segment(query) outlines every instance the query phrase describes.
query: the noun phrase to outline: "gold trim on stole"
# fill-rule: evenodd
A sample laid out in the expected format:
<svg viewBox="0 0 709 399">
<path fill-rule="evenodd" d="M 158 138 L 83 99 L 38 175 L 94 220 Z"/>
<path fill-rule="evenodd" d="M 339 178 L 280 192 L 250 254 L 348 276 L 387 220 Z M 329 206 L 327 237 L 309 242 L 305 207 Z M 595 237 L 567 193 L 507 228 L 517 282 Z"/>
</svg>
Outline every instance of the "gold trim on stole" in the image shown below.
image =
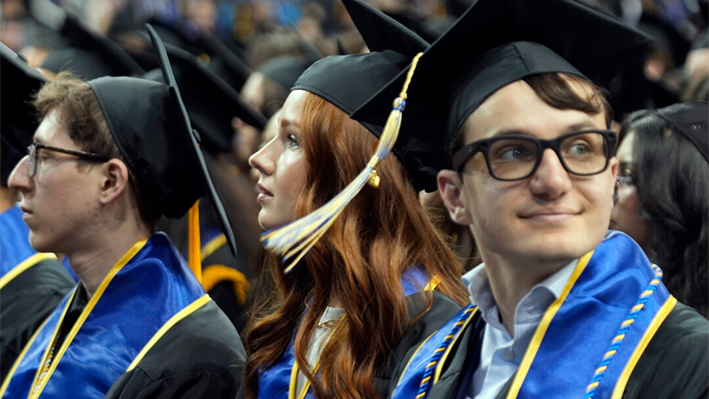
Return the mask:
<svg viewBox="0 0 709 399">
<path fill-rule="evenodd" d="M 16 266 L 4 276 L 0 280 L 0 289 L 4 288 L 7 284 L 19 275 L 33 266 L 39 263 L 44 260 L 49 259 L 57 259 L 56 255 L 52 253 L 38 253 L 31 256 Z"/>
<path fill-rule="evenodd" d="M 655 315 L 623 370 L 611 395 L 611 399 L 621 399 L 628 381 L 638 361 L 657 331 L 671 311 L 675 308 L 677 301 L 671 294 Z"/>
<path fill-rule="evenodd" d="M 550 306 L 545 313 L 536 330 L 533 336 L 517 371 L 515 374 L 514 379 L 507 394 L 506 399 L 512 399 L 516 398 L 519 392 L 534 359 L 541 344 L 545 334 L 555 315 L 567 297 L 569 293 L 584 270 L 595 251 L 591 251 L 581 257 L 578 262 L 577 265 L 559 297 Z"/>
<path fill-rule="evenodd" d="M 36 386 L 37 380 L 42 370 L 41 365 L 45 363 L 47 354 L 54 342 L 60 326 L 64 318 L 65 314 L 61 317 L 54 334 L 46 350 L 36 374 L 35 381 L 32 385 L 28 399 L 34 399 L 38 398 L 48 382 L 59 363 L 63 355 L 66 351 L 83 324 L 114 277 L 144 246 L 147 240 L 142 240 L 135 243 L 112 268 L 103 280 L 95 293 L 90 299 L 86 306 L 83 310 L 56 354 L 52 360 L 52 363 L 45 377 L 40 381 L 40 385 Z M 65 313 L 71 301 L 68 302 Z"/>
<path fill-rule="evenodd" d="M 174 315 L 161 327 L 141 350 L 126 370 L 126 372 L 132 371 L 159 339 L 177 323 L 212 300 L 207 293 Z"/>
</svg>

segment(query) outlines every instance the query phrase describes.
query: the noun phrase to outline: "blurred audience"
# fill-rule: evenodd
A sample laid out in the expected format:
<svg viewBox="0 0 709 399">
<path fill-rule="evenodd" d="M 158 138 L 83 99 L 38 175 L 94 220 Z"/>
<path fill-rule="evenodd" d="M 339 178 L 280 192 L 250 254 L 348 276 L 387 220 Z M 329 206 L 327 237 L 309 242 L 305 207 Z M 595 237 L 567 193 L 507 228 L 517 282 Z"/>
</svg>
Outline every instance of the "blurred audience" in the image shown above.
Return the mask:
<svg viewBox="0 0 709 399">
<path fill-rule="evenodd" d="M 707 248 L 709 243 L 709 133 L 707 129 L 709 115 L 709 104 L 705 102 L 694 102 L 675 105 L 657 110 L 643 110 L 630 114 L 623 123 L 621 132 L 622 140 L 618 149 L 618 183 L 610 228 L 627 232 L 644 249 L 651 261 L 662 266 L 664 273 L 663 281 L 673 295 L 680 301 L 693 307 L 709 318 L 709 257 Z"/>
</svg>

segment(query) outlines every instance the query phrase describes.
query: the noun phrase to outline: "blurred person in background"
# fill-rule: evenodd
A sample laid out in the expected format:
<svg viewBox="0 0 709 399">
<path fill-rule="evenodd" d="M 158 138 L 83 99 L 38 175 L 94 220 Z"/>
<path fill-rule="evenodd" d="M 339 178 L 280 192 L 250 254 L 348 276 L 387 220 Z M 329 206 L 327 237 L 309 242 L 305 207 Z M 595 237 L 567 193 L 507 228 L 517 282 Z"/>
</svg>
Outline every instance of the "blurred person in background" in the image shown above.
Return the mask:
<svg viewBox="0 0 709 399">
<path fill-rule="evenodd" d="M 693 307 L 705 317 L 709 317 L 709 254 L 707 248 L 709 244 L 709 143 L 709 103 L 703 102 L 677 104 L 657 110 L 645 110 L 632 113 L 623 121 L 621 133 L 624 137 L 617 151 L 619 179 L 610 227 L 627 233 L 644 249 L 651 261 L 662 266 L 665 273 L 663 281 L 673 295 L 680 301 Z"/>
</svg>

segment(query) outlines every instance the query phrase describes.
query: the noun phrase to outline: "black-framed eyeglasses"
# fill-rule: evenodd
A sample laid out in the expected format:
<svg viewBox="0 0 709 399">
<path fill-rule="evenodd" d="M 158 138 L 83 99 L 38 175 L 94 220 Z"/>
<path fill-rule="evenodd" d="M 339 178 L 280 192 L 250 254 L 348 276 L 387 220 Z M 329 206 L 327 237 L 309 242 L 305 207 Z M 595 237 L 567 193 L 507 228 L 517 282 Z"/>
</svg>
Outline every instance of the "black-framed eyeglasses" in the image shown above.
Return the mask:
<svg viewBox="0 0 709 399">
<path fill-rule="evenodd" d="M 28 146 L 29 166 L 29 177 L 35 177 L 37 170 L 37 158 L 40 150 L 48 150 L 62 153 L 76 156 L 86 161 L 103 163 L 108 161 L 112 158 L 93 153 L 81 151 L 70 150 L 51 146 L 39 143 L 33 143 Z"/>
<path fill-rule="evenodd" d="M 455 170 L 461 172 L 468 161 L 479 152 L 483 153 L 489 172 L 494 179 L 505 181 L 514 181 L 526 179 L 535 173 L 541 161 L 544 151 L 548 148 L 552 149 L 558 156 L 565 170 L 569 173 L 579 176 L 591 176 L 602 172 L 607 168 L 616 144 L 616 133 L 611 130 L 584 130 L 569 133 L 552 140 L 544 140 L 525 135 L 507 135 L 478 140 L 463 147 L 454 154 L 452 163 Z"/>
</svg>

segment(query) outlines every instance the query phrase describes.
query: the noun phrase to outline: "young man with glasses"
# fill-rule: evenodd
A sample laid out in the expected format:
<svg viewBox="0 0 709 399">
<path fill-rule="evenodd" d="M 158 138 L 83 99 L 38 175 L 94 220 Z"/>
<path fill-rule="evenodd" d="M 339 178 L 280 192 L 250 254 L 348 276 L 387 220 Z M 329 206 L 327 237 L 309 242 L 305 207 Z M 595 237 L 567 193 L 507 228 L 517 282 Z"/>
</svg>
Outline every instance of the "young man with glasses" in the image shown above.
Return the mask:
<svg viewBox="0 0 709 399">
<path fill-rule="evenodd" d="M 0 43 L 0 54 L 3 83 L 0 87 L 1 94 L 0 109 L 1 118 L 0 139 L 0 277 L 0 385 L 32 335 L 76 283 L 54 253 L 39 253 L 30 245 L 29 238 L 30 231 L 22 219 L 23 213 L 18 204 L 19 193 L 7 187 L 9 174 L 23 155 L 22 151 L 37 126 L 28 102 L 32 94 L 38 90 L 45 81 L 41 74 L 27 65 L 18 55 Z"/>
<path fill-rule="evenodd" d="M 607 83 L 628 63 L 642 55 L 647 38 L 612 17 L 574 0 L 477 0 L 462 18 L 423 55 L 409 90 L 409 102 L 447 103 L 446 114 L 430 112 L 448 124 L 442 128 L 451 161 L 448 170 L 439 171 L 438 188 L 453 221 L 470 227 L 485 262 L 464 276 L 473 302 L 412 352 L 400 366 L 400 377 L 392 388 L 392 398 L 698 398 L 707 395 L 709 368 L 709 322 L 673 298 L 661 282 L 662 270 L 649 262 L 638 245 L 622 233 L 607 231 L 617 173 L 617 161 L 613 156 L 617 135 L 609 130 L 612 114 L 603 89 L 591 82 Z M 389 86 L 353 116 L 363 115 L 381 98 L 391 95 Z"/>
<path fill-rule="evenodd" d="M 33 103 L 42 119 L 25 156 L 16 166 L 9 180 L 10 187 L 21 192 L 23 217 L 30 229 L 30 241 L 35 250 L 65 253 L 80 279 L 79 285 L 66 297 L 27 344 L 0 389 L 1 398 L 71 397 L 76 398 L 212 398 L 235 397 L 240 383 L 244 352 L 237 330 L 207 294 L 167 235 L 155 231 L 158 217 L 181 217 L 201 197 L 209 193 L 217 207 L 228 242 L 233 246 L 233 237 L 199 150 L 164 48 L 154 32 L 150 29 L 159 57 L 165 83 L 125 77 L 106 77 L 84 82 L 64 72 L 42 87 Z"/>
</svg>

